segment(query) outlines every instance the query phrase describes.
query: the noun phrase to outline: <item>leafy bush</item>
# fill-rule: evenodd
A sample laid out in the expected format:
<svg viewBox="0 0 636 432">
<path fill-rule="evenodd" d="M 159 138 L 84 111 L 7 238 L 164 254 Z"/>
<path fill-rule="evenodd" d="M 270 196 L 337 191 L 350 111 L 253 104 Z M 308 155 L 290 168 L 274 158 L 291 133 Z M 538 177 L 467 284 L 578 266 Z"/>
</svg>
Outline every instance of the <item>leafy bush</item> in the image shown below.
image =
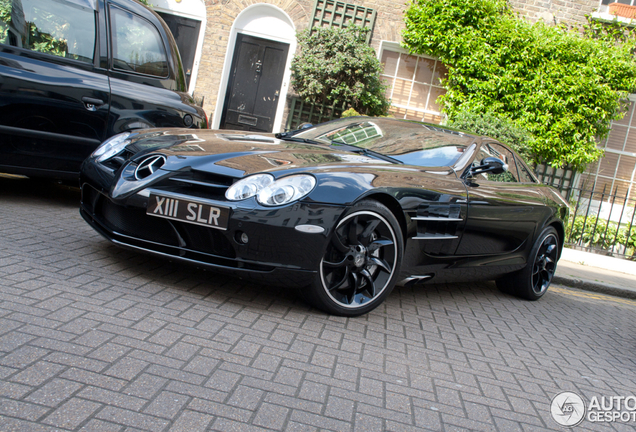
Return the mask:
<svg viewBox="0 0 636 432">
<path fill-rule="evenodd" d="M 494 114 L 508 119 L 534 136 L 530 144 L 538 159 L 550 161 L 551 166 L 571 165 L 578 168 L 598 159 L 603 153 L 596 147 L 597 139 L 607 136 L 611 120 L 622 117 L 621 103 L 629 93 L 636 90 L 636 61 L 631 54 L 636 42 L 632 36 L 623 44 L 603 35 L 597 27 L 589 29 L 584 37 L 578 29 L 568 30 L 562 27 L 549 26 L 541 22 L 531 24 L 516 16 L 504 0 L 413 0 L 406 12 L 406 28 L 403 33 L 404 44 L 411 52 L 435 56 L 449 67 L 448 78 L 443 82 L 448 92 L 440 98 L 444 111 L 452 121 L 463 111 Z"/>
<path fill-rule="evenodd" d="M 297 94 L 308 102 L 317 103 L 347 101 L 356 111 L 369 115 L 385 115 L 390 105 L 385 95 L 385 88 L 380 79 L 381 65 L 373 50 L 365 41 L 369 29 L 354 26 L 343 28 L 321 28 L 298 33 L 299 53 L 292 62 L 292 84 Z"/>
<path fill-rule="evenodd" d="M 447 121 L 448 126 L 458 129 L 462 129 L 476 134 L 489 136 L 498 140 L 514 149 L 518 153 L 528 162 L 534 159 L 530 144 L 533 138 L 529 132 L 522 128 L 516 125 L 511 121 L 492 113 L 483 113 L 483 114 L 466 111 L 461 111 L 451 120 Z"/>
<path fill-rule="evenodd" d="M 351 108 L 348 109 L 342 112 L 341 117 L 341 118 L 345 118 L 350 117 L 360 116 L 360 112 L 359 114 L 355 109 Z"/>
<path fill-rule="evenodd" d="M 570 218 L 567 230 L 569 243 L 577 243 L 583 246 L 600 248 L 608 250 L 614 246 L 621 246 L 625 247 L 625 255 L 636 255 L 636 226 L 632 227 L 631 232 L 628 232 L 629 228 L 628 224 L 619 224 L 600 219 L 595 216 L 589 216 L 586 221 L 585 216 L 579 216 L 575 217 L 570 216 Z"/>
</svg>

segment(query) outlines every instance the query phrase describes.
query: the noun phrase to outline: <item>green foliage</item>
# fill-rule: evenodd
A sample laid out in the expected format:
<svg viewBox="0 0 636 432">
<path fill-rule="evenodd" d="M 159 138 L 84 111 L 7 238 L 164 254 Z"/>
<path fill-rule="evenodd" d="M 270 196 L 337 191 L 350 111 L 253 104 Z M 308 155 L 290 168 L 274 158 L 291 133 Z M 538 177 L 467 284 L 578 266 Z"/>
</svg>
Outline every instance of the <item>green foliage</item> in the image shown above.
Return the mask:
<svg viewBox="0 0 636 432">
<path fill-rule="evenodd" d="M 341 117 L 342 118 L 351 117 L 360 116 L 360 112 L 359 114 L 355 109 L 351 108 L 348 109 L 342 112 Z"/>
<path fill-rule="evenodd" d="M 371 115 L 386 115 L 390 104 L 385 95 L 385 87 L 380 80 L 381 65 L 373 50 L 365 41 L 369 29 L 354 26 L 343 28 L 320 28 L 298 34 L 300 53 L 292 61 L 292 85 L 299 96 L 309 102 L 320 104 L 347 101 L 356 111 Z"/>
<path fill-rule="evenodd" d="M 630 28 L 619 22 L 616 17 L 613 22 L 601 22 L 597 20 L 593 20 L 589 15 L 586 15 L 587 20 L 587 24 L 582 27 L 582 31 L 586 38 L 601 40 L 610 44 L 631 44 L 631 51 L 633 55 L 635 46 L 633 41 L 636 37 L 636 28 Z"/>
<path fill-rule="evenodd" d="M 597 139 L 607 136 L 611 120 L 623 117 L 622 103 L 628 94 L 636 90 L 636 62 L 631 54 L 635 41 L 634 37 L 621 43 L 595 25 L 589 26 L 585 37 L 578 31 L 539 23 L 531 24 L 515 15 L 504 0 L 413 0 L 406 12 L 406 28 L 403 33 L 404 44 L 411 52 L 435 56 L 449 67 L 448 78 L 443 82 L 448 92 L 439 99 L 445 112 L 451 121 L 462 112 L 490 113 L 509 120 L 532 135 L 531 148 L 537 159 L 550 161 L 551 166 L 571 165 L 578 168 L 598 159 L 603 153 L 596 147 Z"/>
<path fill-rule="evenodd" d="M 6 43 L 6 40 L 11 20 L 12 0 L 0 0 L 0 43 Z"/>
<path fill-rule="evenodd" d="M 63 57 L 65 57 L 68 50 L 67 41 L 62 38 L 56 38 L 47 33 L 40 32 L 34 23 L 29 23 L 30 27 L 30 37 L 29 42 L 33 51 L 47 53 Z"/>
<path fill-rule="evenodd" d="M 526 130 L 518 126 L 510 120 L 493 113 L 477 113 L 466 111 L 461 111 L 452 119 L 447 122 L 447 126 L 468 131 L 480 135 L 484 135 L 492 137 L 509 146 L 522 156 L 525 160 L 529 162 L 533 160 L 533 154 L 531 149 L 532 135 Z"/>
<path fill-rule="evenodd" d="M 28 40 L 22 42 L 32 50 L 64 57 L 68 51 L 67 40 L 61 37 L 56 37 L 48 33 L 44 33 L 38 28 L 37 23 L 31 22 L 27 23 L 29 29 Z M 7 43 L 6 38 L 12 18 L 13 0 L 0 0 L 0 42 Z M 63 33 L 63 28 L 69 24 L 66 21 L 62 22 L 55 22 L 53 15 L 46 17 L 54 24 L 59 33 Z"/>
</svg>

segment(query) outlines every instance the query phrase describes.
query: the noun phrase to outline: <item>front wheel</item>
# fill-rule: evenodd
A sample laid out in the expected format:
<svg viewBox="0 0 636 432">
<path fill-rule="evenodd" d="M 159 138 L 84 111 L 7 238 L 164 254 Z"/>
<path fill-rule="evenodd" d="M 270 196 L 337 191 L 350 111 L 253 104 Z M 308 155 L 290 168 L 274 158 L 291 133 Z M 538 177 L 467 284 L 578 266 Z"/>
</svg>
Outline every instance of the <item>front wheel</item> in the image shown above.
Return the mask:
<svg viewBox="0 0 636 432">
<path fill-rule="evenodd" d="M 385 206 L 378 202 L 367 200 L 356 204 L 346 213 L 338 223 L 325 250 L 316 280 L 304 290 L 305 298 L 315 306 L 329 313 L 344 316 L 357 316 L 369 312 L 382 303 L 392 290 L 396 282 L 401 264 L 403 251 L 403 240 L 399 224 L 395 217 Z"/>
<path fill-rule="evenodd" d="M 559 237 L 557 231 L 552 227 L 547 227 L 543 231 L 535 243 L 529 255 L 527 264 L 525 268 L 517 272 L 505 276 L 497 281 L 497 285 L 501 291 L 505 292 L 530 300 L 537 300 L 544 295 L 548 288 L 555 273 L 559 254 Z"/>
</svg>

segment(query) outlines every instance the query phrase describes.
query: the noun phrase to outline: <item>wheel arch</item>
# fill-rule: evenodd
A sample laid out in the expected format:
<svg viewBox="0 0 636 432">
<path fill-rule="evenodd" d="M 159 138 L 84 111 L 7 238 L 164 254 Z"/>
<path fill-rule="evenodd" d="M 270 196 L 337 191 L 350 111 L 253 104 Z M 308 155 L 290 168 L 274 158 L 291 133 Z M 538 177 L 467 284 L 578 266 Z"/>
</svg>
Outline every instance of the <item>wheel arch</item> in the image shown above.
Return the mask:
<svg viewBox="0 0 636 432">
<path fill-rule="evenodd" d="M 565 242 L 565 229 L 563 223 L 560 221 L 556 221 L 556 220 L 546 225 L 547 227 L 551 226 L 552 227 L 557 231 L 559 238 L 559 258 L 560 258 Z"/>
<path fill-rule="evenodd" d="M 356 202 L 364 200 L 374 200 L 379 202 L 388 208 L 391 212 L 396 218 L 400 226 L 403 242 L 404 245 L 406 245 L 407 235 L 407 226 L 406 217 L 402 208 L 397 200 L 393 196 L 383 193 L 372 193 L 372 194 L 361 196 Z"/>
</svg>

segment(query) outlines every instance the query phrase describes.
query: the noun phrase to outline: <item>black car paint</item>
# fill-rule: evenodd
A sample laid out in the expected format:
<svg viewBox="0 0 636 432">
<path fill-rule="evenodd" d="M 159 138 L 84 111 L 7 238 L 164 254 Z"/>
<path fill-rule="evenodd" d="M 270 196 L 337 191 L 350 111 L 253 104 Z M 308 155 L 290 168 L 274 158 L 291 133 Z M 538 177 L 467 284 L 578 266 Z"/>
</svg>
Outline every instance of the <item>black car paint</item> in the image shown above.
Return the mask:
<svg viewBox="0 0 636 432">
<path fill-rule="evenodd" d="M 155 12 L 133 1 L 119 0 L 97 0 L 97 53 L 93 64 L 36 52 L 12 46 L 0 44 L 0 171 L 37 176 L 77 179 L 81 163 L 106 138 L 127 130 L 154 127 L 186 127 L 192 119 L 191 128 L 206 128 L 208 123 L 205 114 L 186 91 L 185 78 L 176 44 L 168 28 Z M 107 12 L 110 5 L 124 9 L 144 18 L 156 28 L 162 38 L 168 57 L 169 75 L 163 78 L 116 70 L 110 64 L 109 48 L 111 43 Z"/>
<path fill-rule="evenodd" d="M 266 133 L 257 140 L 229 141 L 227 131 L 207 131 L 193 135 L 187 130 L 157 133 L 128 147 L 135 155 L 130 162 L 114 170 L 89 159 L 84 163 L 81 180 L 83 193 L 81 215 L 103 236 L 120 245 L 162 254 L 172 258 L 279 284 L 297 286 L 308 283 L 315 275 L 332 230 L 346 210 L 354 203 L 364 199 L 379 200 L 394 213 L 400 223 L 405 241 L 405 251 L 400 278 L 430 279 L 437 282 L 490 279 L 525 267 L 527 254 L 544 226 L 553 225 L 563 238 L 562 218 L 567 214 L 567 204 L 546 186 L 520 184 L 511 190 L 464 179 L 462 173 L 448 167 L 430 168 L 391 164 L 368 157 L 357 156 L 358 163 L 347 160 L 351 153 L 328 146 L 276 141 Z M 211 233 L 232 252 L 225 256 L 206 254 L 203 247 L 157 246 L 157 239 L 142 240 L 105 222 L 102 210 L 95 208 L 105 202 L 136 212 L 134 217 L 182 232 L 184 228 L 172 223 L 156 222 L 146 215 L 147 199 L 136 192 L 147 187 L 169 194 L 205 198 L 232 209 L 228 230 Z M 256 172 L 268 172 L 276 177 L 306 172 L 318 179 L 316 188 L 302 201 L 271 209 L 258 204 L 254 198 L 238 202 L 227 202 L 221 189 L 185 187 L 169 179 L 188 175 L 193 170 L 200 173 L 216 173 L 236 180 Z M 164 154 L 167 162 L 149 183 L 123 179 L 134 170 L 134 164 L 149 154 Z M 311 224 L 325 228 L 321 234 L 301 233 L 293 228 L 302 224 Z M 248 244 L 240 244 L 236 234 L 245 232 L 249 238 Z M 173 145 L 165 144 L 166 135 L 178 135 Z M 193 148 L 189 141 L 197 142 Z"/>
</svg>

